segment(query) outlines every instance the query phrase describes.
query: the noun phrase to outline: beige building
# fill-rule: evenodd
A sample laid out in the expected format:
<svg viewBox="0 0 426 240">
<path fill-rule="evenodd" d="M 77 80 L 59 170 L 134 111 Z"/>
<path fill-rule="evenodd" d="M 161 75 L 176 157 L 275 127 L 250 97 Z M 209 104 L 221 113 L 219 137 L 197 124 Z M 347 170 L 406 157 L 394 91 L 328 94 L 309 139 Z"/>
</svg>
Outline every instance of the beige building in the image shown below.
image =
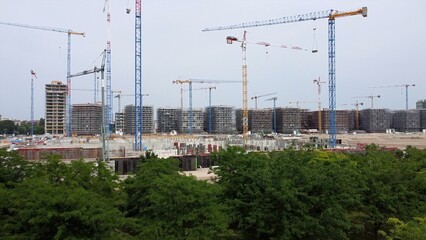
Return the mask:
<svg viewBox="0 0 426 240">
<path fill-rule="evenodd" d="M 66 133 L 66 106 L 67 86 L 60 81 L 52 81 L 51 84 L 46 84 L 45 87 L 45 132 L 52 134 L 62 134 Z"/>
</svg>

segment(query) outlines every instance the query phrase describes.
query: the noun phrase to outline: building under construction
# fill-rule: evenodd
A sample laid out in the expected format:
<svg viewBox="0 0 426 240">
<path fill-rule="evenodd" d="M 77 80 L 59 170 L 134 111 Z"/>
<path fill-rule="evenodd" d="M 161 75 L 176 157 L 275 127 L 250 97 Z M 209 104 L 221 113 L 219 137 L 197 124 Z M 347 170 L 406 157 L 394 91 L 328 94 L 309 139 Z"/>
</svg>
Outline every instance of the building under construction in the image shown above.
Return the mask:
<svg viewBox="0 0 426 240">
<path fill-rule="evenodd" d="M 336 125 L 335 129 L 337 133 L 342 132 L 340 133 L 348 132 L 349 130 L 349 111 L 347 110 L 336 110 L 335 113 Z M 322 110 L 321 113 L 321 126 L 322 131 L 329 131 L 330 129 L 330 113 L 331 111 L 327 109 L 328 110 Z M 314 111 L 312 115 L 312 123 L 313 123 L 312 127 L 319 130 L 318 111 Z"/>
<path fill-rule="evenodd" d="M 392 115 L 392 129 L 393 127 L 396 131 L 403 132 L 416 132 L 420 131 L 420 111 L 418 110 L 398 110 L 400 111 L 395 111 Z"/>
<path fill-rule="evenodd" d="M 203 110 L 201 109 L 193 109 L 192 112 L 192 132 L 195 133 L 199 133 L 203 132 L 204 124 L 204 117 Z M 180 134 L 181 133 L 188 133 L 190 128 L 190 111 L 188 110 L 183 110 L 185 111 L 181 111 L 181 113 L 178 119 L 178 124 Z"/>
<path fill-rule="evenodd" d="M 51 84 L 46 84 L 45 87 L 45 132 L 52 134 L 64 134 L 66 126 L 66 115 L 67 93 L 67 85 L 63 85 L 61 81 L 52 81 Z"/>
<path fill-rule="evenodd" d="M 391 128 L 391 114 L 389 110 L 385 109 L 364 109 L 360 111 L 360 129 L 367 131 L 365 132 L 374 133 L 385 133 L 387 129 Z"/>
<path fill-rule="evenodd" d="M 157 111 L 157 132 L 165 132 L 170 133 L 168 132 L 174 131 L 178 132 L 179 130 L 179 118 L 181 115 L 181 108 L 158 108 Z"/>
<path fill-rule="evenodd" d="M 273 123 L 272 121 L 273 117 L 273 113 L 272 109 L 250 109 L 249 111 L 248 122 L 249 131 L 253 133 L 271 133 L 273 130 Z M 236 115 L 239 115 L 239 119 L 243 119 L 242 118 L 242 113 L 241 109 L 237 109 Z M 240 121 L 236 123 L 238 124 L 242 133 L 242 121 L 240 120 Z"/>
<path fill-rule="evenodd" d="M 72 106 L 71 125 L 71 131 L 73 135 L 94 135 L 101 134 L 102 118 L 102 106 L 99 104 L 92 104 L 75 104 Z"/>
<path fill-rule="evenodd" d="M 416 103 L 416 109 L 426 109 L 426 99 L 422 99 L 424 100 L 418 100 Z"/>
<path fill-rule="evenodd" d="M 421 129 L 426 129 L 426 108 L 424 109 L 419 109 L 420 115 L 420 125 Z"/>
<path fill-rule="evenodd" d="M 209 133 L 218 134 L 231 134 L 236 133 L 235 116 L 235 112 L 233 107 L 225 106 L 212 106 L 210 111 L 210 107 L 207 107 L 204 114 L 204 130 Z M 209 123 L 211 120 L 211 131 L 209 131 Z"/>
<path fill-rule="evenodd" d="M 297 108 L 276 108 L 276 114 L 277 132 L 280 133 L 292 133 L 297 132 L 304 128 L 302 125 L 302 121 L 303 119 L 302 114 L 308 110 Z M 305 116 L 306 118 L 309 116 Z"/>
<path fill-rule="evenodd" d="M 143 106 L 142 113 L 142 133 L 145 134 L 152 134 L 154 131 L 154 120 L 153 107 L 151 106 Z M 135 130 L 135 109 L 134 105 L 127 105 L 124 110 L 124 133 L 127 134 L 134 134 Z"/>
<path fill-rule="evenodd" d="M 116 112 L 118 113 L 115 113 L 115 131 L 118 135 L 119 134 L 124 132 L 124 113 L 120 112 Z"/>
</svg>

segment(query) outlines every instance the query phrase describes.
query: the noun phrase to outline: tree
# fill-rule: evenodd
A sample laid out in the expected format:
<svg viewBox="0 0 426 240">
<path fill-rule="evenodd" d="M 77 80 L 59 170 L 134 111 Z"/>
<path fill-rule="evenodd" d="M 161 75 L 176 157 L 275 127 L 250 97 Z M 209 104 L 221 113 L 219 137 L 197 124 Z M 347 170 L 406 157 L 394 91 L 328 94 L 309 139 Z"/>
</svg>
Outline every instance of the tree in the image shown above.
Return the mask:
<svg viewBox="0 0 426 240">
<path fill-rule="evenodd" d="M 8 151 L 4 148 L 0 148 L 0 184 L 4 184 L 7 187 L 11 187 L 13 183 L 21 182 L 27 177 L 31 175 L 31 169 L 30 164 L 26 161 L 20 156 L 18 155 L 16 151 Z"/>
<path fill-rule="evenodd" d="M 308 239 L 312 238 L 327 239 L 348 239 L 352 227 L 350 213 L 359 207 L 361 199 L 358 185 L 359 173 L 350 160 L 343 155 L 309 150 L 298 151 L 291 149 L 279 152 L 268 153 L 247 153 L 242 149 L 231 147 L 216 156 L 219 167 L 216 172 L 219 176 L 218 184 L 223 188 L 224 201 L 228 204 L 232 218 L 231 227 L 240 230 L 246 239 Z"/>
<path fill-rule="evenodd" d="M 14 122 L 10 120 L 4 120 L 0 121 L 0 134 L 12 134 L 14 133 L 16 128 Z"/>
<path fill-rule="evenodd" d="M 178 172 L 177 161 L 173 159 L 169 159 L 147 158 L 140 164 L 139 169 L 134 177 L 126 180 L 124 188 L 128 196 L 127 203 L 127 217 L 131 218 L 135 220 L 135 228 L 133 234 L 145 239 L 212 239 L 226 233 L 227 225 L 227 218 L 224 212 L 224 206 L 219 203 L 219 195 L 220 191 L 219 186 L 196 180 L 195 178 L 184 176 Z"/>
</svg>

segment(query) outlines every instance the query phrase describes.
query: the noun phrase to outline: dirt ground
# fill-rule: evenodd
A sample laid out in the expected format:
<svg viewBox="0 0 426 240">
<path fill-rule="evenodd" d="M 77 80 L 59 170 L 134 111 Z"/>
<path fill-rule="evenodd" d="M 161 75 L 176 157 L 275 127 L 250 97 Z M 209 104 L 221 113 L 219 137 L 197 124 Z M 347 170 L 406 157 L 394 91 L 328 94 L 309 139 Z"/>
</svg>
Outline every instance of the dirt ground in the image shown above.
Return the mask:
<svg viewBox="0 0 426 240">
<path fill-rule="evenodd" d="M 385 147 L 396 147 L 400 149 L 405 149 L 407 145 L 410 145 L 420 149 L 426 149 L 426 134 L 420 133 L 402 133 L 388 134 L 371 133 L 367 134 L 339 134 L 335 137 L 342 139 L 343 146 L 349 146 L 353 147 L 360 143 L 371 144 L 373 143 Z"/>
</svg>

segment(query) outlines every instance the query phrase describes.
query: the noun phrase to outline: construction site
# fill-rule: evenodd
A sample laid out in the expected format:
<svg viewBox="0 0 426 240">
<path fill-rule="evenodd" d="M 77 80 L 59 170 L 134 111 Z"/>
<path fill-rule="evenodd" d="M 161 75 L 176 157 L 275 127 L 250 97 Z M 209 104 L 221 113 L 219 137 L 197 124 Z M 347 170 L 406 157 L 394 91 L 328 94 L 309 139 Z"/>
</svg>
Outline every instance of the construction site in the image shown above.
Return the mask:
<svg viewBox="0 0 426 240">
<path fill-rule="evenodd" d="M 417 85 L 409 83 L 388 86 L 373 86 L 378 91 L 387 91 L 383 88 L 395 88 L 405 90 L 405 110 L 396 110 L 374 106 L 380 95 L 373 95 L 352 97 L 369 101 L 371 106 L 360 109 L 362 102 L 351 103 L 352 107 L 338 108 L 336 94 L 335 23 L 338 19 L 348 17 L 367 17 L 367 6 L 351 11 L 328 10 L 262 21 L 202 29 L 203 32 L 208 32 L 300 22 L 318 21 L 324 19 L 328 21 L 328 53 L 326 61 L 328 61 L 328 81 L 312 80 L 316 88 L 317 107 L 313 110 L 298 106 L 309 102 L 299 101 L 287 104 L 277 103 L 278 97 L 283 99 L 285 94 L 272 93 L 251 95 L 255 107 L 249 107 L 247 49 L 248 44 L 260 45 L 265 48 L 273 46 L 266 42 L 251 42 L 247 40 L 247 33 L 244 29 L 241 39 L 231 36 L 226 36 L 226 42 L 230 44 L 237 43 L 241 48 L 241 56 L 237 60 L 243 62 L 237 72 L 243 77 L 238 80 L 222 80 L 189 78 L 176 80 L 168 79 L 169 85 L 174 84 L 180 87 L 180 107 L 167 107 L 151 104 L 144 104 L 142 99 L 150 95 L 143 92 L 142 69 L 142 35 L 141 14 L 142 4 L 140 0 L 135 0 L 134 19 L 134 40 L 135 48 L 132 53 L 135 60 L 134 65 L 133 94 L 123 94 L 123 90 L 113 90 L 111 68 L 111 38 L 109 34 L 104 44 L 105 48 L 100 56 L 102 62 L 97 66 L 75 73 L 71 72 L 71 37 L 86 36 L 83 32 L 23 24 L 0 22 L 0 24 L 14 27 L 57 32 L 67 34 L 68 38 L 66 83 L 56 80 L 44 85 L 45 135 L 17 136 L 7 136 L 1 141 L 1 146 L 17 150 L 27 160 L 41 160 L 45 154 L 59 154 L 65 162 L 82 158 L 92 161 L 99 160 L 107 161 L 122 175 L 133 171 L 140 156 L 146 151 L 152 151 L 160 157 L 175 157 L 181 161 L 181 168 L 186 171 L 192 171 L 214 165 L 210 158 L 210 154 L 230 146 L 239 146 L 249 151 L 277 151 L 291 147 L 298 149 L 310 145 L 326 149 L 341 151 L 362 150 L 366 144 L 377 144 L 384 147 L 402 149 L 409 145 L 426 149 L 426 100 L 417 100 L 415 109 L 409 109 L 408 91 Z M 80 89 L 71 88 L 71 79 L 83 76 L 94 76 L 93 89 L 85 89 L 93 95 L 93 103 L 73 103 L 70 96 Z M 220 91 L 215 86 L 229 86 L 222 88 L 231 89 L 242 96 L 239 102 L 225 105 L 212 103 L 212 90 Z M 198 104 L 193 106 L 194 92 L 198 90 L 208 94 L 209 104 Z M 315 55 L 319 50 L 313 47 L 310 51 L 302 47 L 281 45 L 275 47 L 286 48 L 290 51 L 304 51 Z M 327 108 L 321 105 L 321 86 L 328 85 L 328 97 Z M 107 16 L 107 32 L 111 31 L 109 5 L 105 5 L 104 11 Z M 169 86 L 158 85 L 162 92 L 162 98 L 169 98 Z M 121 102 L 124 96 L 131 97 L 133 104 L 125 105 L 122 111 Z M 34 123 L 34 88 L 32 85 L 31 120 Z M 273 103 L 273 107 L 259 107 L 261 99 Z M 118 108 L 114 110 L 113 103 L 115 97 L 118 101 Z M 35 71 L 31 70 L 32 81 L 37 77 Z M 188 106 L 184 106 L 184 95 L 187 96 Z M 200 88 L 193 88 L 193 84 L 207 86 Z M 311 95 L 304 90 L 305 95 Z M 296 102 L 296 107 L 290 105 Z"/>
</svg>

